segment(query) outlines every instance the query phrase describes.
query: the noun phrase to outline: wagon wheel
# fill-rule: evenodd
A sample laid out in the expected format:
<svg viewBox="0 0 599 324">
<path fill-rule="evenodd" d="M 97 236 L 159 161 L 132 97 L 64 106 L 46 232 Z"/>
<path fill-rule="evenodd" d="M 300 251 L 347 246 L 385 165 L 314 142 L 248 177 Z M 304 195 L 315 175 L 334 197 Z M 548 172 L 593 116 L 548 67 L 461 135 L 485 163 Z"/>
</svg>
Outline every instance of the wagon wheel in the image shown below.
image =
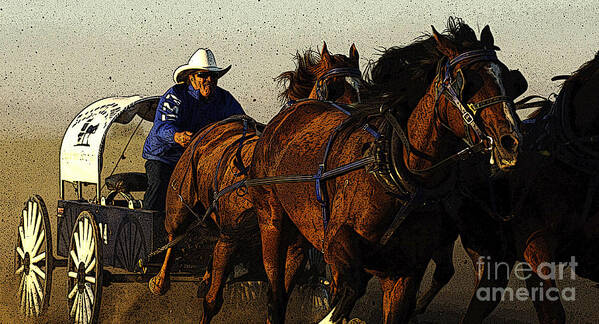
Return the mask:
<svg viewBox="0 0 599 324">
<path fill-rule="evenodd" d="M 38 317 L 47 309 L 51 292 L 51 285 L 54 259 L 52 253 L 51 230 L 47 210 L 43 200 L 40 196 L 36 195 L 26 201 L 19 221 L 15 254 L 15 273 L 19 284 L 16 297 L 20 299 L 19 313 L 27 317 Z"/>
<path fill-rule="evenodd" d="M 118 267 L 125 269 L 131 272 L 135 272 L 140 270 L 139 264 L 139 260 L 147 255 L 146 248 L 145 238 L 138 221 L 129 217 L 124 217 L 117 231 L 117 233 L 114 250 L 114 260 L 113 264 Z"/>
<path fill-rule="evenodd" d="M 82 211 L 79 215 L 73 227 L 73 231 L 71 235 L 67 272 L 68 276 L 68 305 L 70 321 L 74 323 L 93 323 L 97 322 L 101 302 L 103 265 L 102 264 L 102 248 L 98 227 L 91 213 L 87 211 Z"/>
</svg>

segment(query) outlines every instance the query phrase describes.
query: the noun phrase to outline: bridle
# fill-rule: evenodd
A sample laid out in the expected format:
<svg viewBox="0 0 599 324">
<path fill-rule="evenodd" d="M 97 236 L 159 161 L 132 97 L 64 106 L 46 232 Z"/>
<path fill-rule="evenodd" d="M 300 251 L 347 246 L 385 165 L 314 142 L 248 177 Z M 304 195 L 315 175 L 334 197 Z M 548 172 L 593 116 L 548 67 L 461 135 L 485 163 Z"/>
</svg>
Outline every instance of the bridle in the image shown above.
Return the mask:
<svg viewBox="0 0 599 324">
<path fill-rule="evenodd" d="M 481 61 L 486 61 L 499 62 L 494 50 L 473 50 L 461 54 L 450 60 L 446 60 L 445 64 L 439 66 L 437 75 L 435 79 L 435 88 L 436 96 L 434 105 L 435 113 L 439 117 L 438 109 L 440 96 L 444 95 L 460 112 L 466 134 L 469 134 L 469 128 L 473 130 L 480 142 L 476 144 L 469 135 L 464 140 L 470 148 L 476 145 L 483 145 L 483 151 L 490 151 L 493 146 L 493 139 L 483 131 L 476 123 L 475 118 L 483 109 L 499 103 L 504 102 L 511 106 L 513 103 L 511 98 L 504 95 L 488 98 L 475 103 L 464 103 L 461 97 L 464 84 L 464 76 L 461 68 L 454 72 L 455 67 L 461 62 L 463 67 Z M 449 129 L 451 128 L 446 123 L 439 119 L 443 126 Z M 485 146 L 483 139 L 487 140 L 488 144 Z"/>
<path fill-rule="evenodd" d="M 339 68 L 334 68 L 328 71 L 319 77 L 316 82 L 316 94 L 318 100 L 326 100 L 328 95 L 328 90 L 326 81 L 330 78 L 334 77 L 345 76 L 347 81 L 355 90 L 357 94 L 358 104 L 360 101 L 359 83 L 358 80 L 361 80 L 362 76 L 360 71 L 358 68 L 348 67 L 343 67 Z"/>
<path fill-rule="evenodd" d="M 438 109 L 440 96 L 444 95 L 460 113 L 465 131 L 466 136 L 463 141 L 469 146 L 435 163 L 431 166 L 423 169 L 414 169 L 408 166 L 407 170 L 414 174 L 423 175 L 449 162 L 466 159 L 473 154 L 480 152 L 488 152 L 493 149 L 494 143 L 492 137 L 486 134 L 476 123 L 475 118 L 481 110 L 496 104 L 504 102 L 511 106 L 513 103 L 511 98 L 507 96 L 496 96 L 479 101 L 475 103 L 464 103 L 462 99 L 462 94 L 465 81 L 463 73 L 461 68 L 455 71 L 454 77 L 454 70 L 458 63 L 462 63 L 462 67 L 481 61 L 487 61 L 498 62 L 495 51 L 489 50 L 474 50 L 460 54 L 451 60 L 441 61 L 437 69 L 437 74 L 433 82 L 435 91 L 434 111 L 441 125 L 451 131 L 450 126 L 440 118 Z M 400 126 L 396 122 L 392 124 L 404 145 L 407 149 L 409 154 L 412 150 L 406 135 L 400 130 Z M 469 135 L 470 128 L 474 131 L 479 140 L 476 144 Z M 393 116 L 388 111 L 385 115 L 387 119 L 393 121 Z"/>
</svg>

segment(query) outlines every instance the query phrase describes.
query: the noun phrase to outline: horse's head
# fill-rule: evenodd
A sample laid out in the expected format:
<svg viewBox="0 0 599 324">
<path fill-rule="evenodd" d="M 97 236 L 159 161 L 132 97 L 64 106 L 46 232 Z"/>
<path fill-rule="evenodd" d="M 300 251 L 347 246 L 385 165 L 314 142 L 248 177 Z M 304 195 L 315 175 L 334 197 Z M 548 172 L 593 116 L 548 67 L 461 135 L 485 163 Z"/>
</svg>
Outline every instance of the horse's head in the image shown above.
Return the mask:
<svg viewBox="0 0 599 324">
<path fill-rule="evenodd" d="M 351 103 L 359 101 L 359 89 L 362 79 L 359 67 L 359 54 L 354 44 L 351 45 L 349 52 L 349 57 L 341 54 L 331 55 L 327 48 L 326 42 L 323 42 L 323 46 L 320 55 L 320 61 L 312 70 L 316 78 L 316 81 L 309 97 L 314 99 L 335 101 L 342 103 Z"/>
<path fill-rule="evenodd" d="M 278 97 L 284 102 L 306 98 L 334 101 L 342 103 L 353 103 L 359 101 L 359 88 L 363 82 L 359 68 L 359 55 L 355 45 L 350 46 L 349 56 L 338 54 L 334 55 L 330 54 L 325 42 L 320 54 L 311 50 L 306 51 L 303 55 L 297 53 L 295 57 L 296 63 L 296 70 L 282 73 L 276 79 L 279 83 L 287 85 Z"/>
<path fill-rule="evenodd" d="M 481 33 L 480 44 L 474 43 L 469 46 L 458 46 L 433 28 L 433 35 L 438 51 L 448 58 L 439 65 L 438 73 L 431 92 L 435 98 L 435 107 L 438 118 L 457 136 L 464 139 L 470 146 L 477 146 L 481 149 L 492 151 L 491 162 L 495 161 L 501 170 L 509 170 L 516 165 L 519 144 L 522 138 L 517 125 L 517 117 L 513 110 L 513 98 L 521 93 L 526 83 L 519 71 L 511 71 L 497 59 L 493 37 L 487 25 Z M 472 39 L 477 40 L 474 34 Z"/>
</svg>

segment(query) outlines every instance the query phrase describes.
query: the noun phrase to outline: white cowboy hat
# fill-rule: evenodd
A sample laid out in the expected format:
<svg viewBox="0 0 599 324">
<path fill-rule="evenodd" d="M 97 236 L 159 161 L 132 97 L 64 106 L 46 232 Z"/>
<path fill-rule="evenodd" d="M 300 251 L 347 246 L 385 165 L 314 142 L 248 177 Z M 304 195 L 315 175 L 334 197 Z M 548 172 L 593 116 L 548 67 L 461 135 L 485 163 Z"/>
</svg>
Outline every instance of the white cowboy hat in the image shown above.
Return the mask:
<svg viewBox="0 0 599 324">
<path fill-rule="evenodd" d="M 175 71 L 173 76 L 175 83 L 183 83 L 188 74 L 191 70 L 207 71 L 212 72 L 217 72 L 219 78 L 228 72 L 231 67 L 231 65 L 225 68 L 221 68 L 217 66 L 216 61 L 214 55 L 210 49 L 204 48 L 200 48 L 193 54 L 189 60 L 188 64 L 183 65 L 178 67 Z"/>
</svg>

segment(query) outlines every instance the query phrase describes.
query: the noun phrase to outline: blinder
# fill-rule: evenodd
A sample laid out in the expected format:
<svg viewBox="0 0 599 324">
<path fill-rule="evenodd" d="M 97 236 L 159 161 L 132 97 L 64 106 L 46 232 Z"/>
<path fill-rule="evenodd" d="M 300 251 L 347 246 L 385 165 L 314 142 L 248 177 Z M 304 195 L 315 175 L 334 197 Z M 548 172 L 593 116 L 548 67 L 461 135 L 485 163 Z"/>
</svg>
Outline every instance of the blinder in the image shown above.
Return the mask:
<svg viewBox="0 0 599 324">
<path fill-rule="evenodd" d="M 451 86 L 455 92 L 455 93 L 459 94 L 459 98 L 463 98 L 463 93 L 465 86 L 465 78 L 462 69 L 460 69 L 456 71 L 455 79 L 454 80 L 451 84 Z"/>
<path fill-rule="evenodd" d="M 528 88 L 528 83 L 526 79 L 523 75 L 519 70 L 509 70 L 509 77 L 512 84 L 512 89 L 514 93 L 508 93 L 509 96 L 514 99 L 518 97 L 524 93 Z"/>
</svg>

